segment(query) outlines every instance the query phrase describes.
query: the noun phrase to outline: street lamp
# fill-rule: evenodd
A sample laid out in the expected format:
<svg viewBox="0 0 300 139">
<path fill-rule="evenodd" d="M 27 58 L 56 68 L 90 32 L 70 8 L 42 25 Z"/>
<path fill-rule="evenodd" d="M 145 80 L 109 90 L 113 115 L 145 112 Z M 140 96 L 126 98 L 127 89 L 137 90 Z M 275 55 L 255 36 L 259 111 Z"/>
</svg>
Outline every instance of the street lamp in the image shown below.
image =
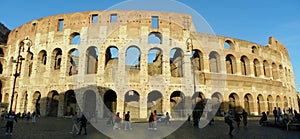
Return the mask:
<svg viewBox="0 0 300 139">
<path fill-rule="evenodd" d="M 20 55 L 22 48 L 24 51 L 24 47 L 27 46 L 28 46 L 28 48 L 27 52 L 30 52 L 30 47 L 32 44 L 31 40 L 27 37 L 19 43 L 18 51 L 18 55 L 16 60 L 12 60 L 13 63 L 16 63 L 15 73 L 13 74 L 14 78 L 14 80 L 13 85 L 11 98 L 10 111 L 12 111 L 13 102 L 14 98 L 15 87 L 17 78 L 20 74 L 20 72 L 18 72 L 19 67 L 19 63 L 20 65 L 24 59 L 25 60 L 25 58 L 24 58 Z"/>
</svg>

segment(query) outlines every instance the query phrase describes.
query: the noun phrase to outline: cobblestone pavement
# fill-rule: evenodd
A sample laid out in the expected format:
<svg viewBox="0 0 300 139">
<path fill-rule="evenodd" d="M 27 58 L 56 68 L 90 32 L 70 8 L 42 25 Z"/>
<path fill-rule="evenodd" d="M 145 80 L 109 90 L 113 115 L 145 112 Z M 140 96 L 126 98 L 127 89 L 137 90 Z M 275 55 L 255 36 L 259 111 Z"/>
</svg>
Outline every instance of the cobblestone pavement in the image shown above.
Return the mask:
<svg viewBox="0 0 300 139">
<path fill-rule="evenodd" d="M 292 130 L 294 131 L 288 131 L 280 129 L 273 127 L 262 127 L 258 125 L 257 119 L 251 119 L 248 121 L 248 125 L 247 129 L 242 126 L 239 128 L 235 128 L 233 132 L 234 137 L 230 137 L 227 133 L 229 128 L 223 121 L 222 117 L 218 117 L 214 125 L 209 125 L 201 129 L 192 127 L 186 123 L 184 124 L 177 130 L 171 134 L 165 137 L 165 139 L 200 139 L 231 139 L 229 138 L 238 139 L 300 139 L 300 131 Z M 70 134 L 71 129 L 72 125 L 71 119 L 58 118 L 50 117 L 43 117 L 38 119 L 36 125 L 21 119 L 16 123 L 14 125 L 14 131 L 12 136 L 5 136 L 5 121 L 0 121 L 0 139 L 111 139 L 100 132 L 90 124 L 87 125 L 88 135 L 80 135 Z M 156 138 L 154 135 L 160 134 L 170 126 L 175 125 L 180 123 L 177 122 L 173 122 L 169 125 L 165 125 L 162 123 L 158 123 L 158 130 L 154 131 L 152 130 L 148 130 L 148 123 L 140 124 L 132 124 L 133 130 L 124 131 L 123 129 L 119 130 L 112 130 L 112 127 L 107 125 L 102 130 L 113 133 L 119 133 L 122 135 L 122 139 L 126 139 L 128 138 L 135 139 L 150 138 L 148 139 Z M 99 121 L 98 124 L 104 124 L 106 121 Z"/>
</svg>

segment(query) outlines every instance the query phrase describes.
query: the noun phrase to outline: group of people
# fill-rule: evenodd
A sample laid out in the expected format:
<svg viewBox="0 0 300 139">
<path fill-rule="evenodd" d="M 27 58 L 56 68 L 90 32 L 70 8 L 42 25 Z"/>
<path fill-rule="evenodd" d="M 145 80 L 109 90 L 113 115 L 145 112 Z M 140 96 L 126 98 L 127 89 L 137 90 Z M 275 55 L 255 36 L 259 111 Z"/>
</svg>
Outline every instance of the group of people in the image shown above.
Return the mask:
<svg viewBox="0 0 300 139">
<path fill-rule="evenodd" d="M 247 122 L 248 117 L 248 113 L 244 110 L 243 109 L 242 113 L 239 113 L 234 111 L 230 111 L 226 113 L 225 111 L 224 115 L 224 119 L 225 123 L 229 126 L 229 135 L 232 136 L 234 135 L 232 133 L 234 129 L 233 123 L 235 122 L 238 129 L 240 126 L 242 120 L 244 127 L 247 127 L 248 120 Z"/>
<path fill-rule="evenodd" d="M 84 135 L 87 135 L 87 129 L 86 127 L 88 119 L 86 118 L 85 114 L 81 114 L 81 115 L 79 118 L 76 111 L 72 116 L 72 120 L 73 124 L 72 127 L 72 131 L 69 133 L 74 134 L 81 135 L 82 129 L 84 129 Z M 78 129 L 78 125 L 80 126 Z"/>
</svg>

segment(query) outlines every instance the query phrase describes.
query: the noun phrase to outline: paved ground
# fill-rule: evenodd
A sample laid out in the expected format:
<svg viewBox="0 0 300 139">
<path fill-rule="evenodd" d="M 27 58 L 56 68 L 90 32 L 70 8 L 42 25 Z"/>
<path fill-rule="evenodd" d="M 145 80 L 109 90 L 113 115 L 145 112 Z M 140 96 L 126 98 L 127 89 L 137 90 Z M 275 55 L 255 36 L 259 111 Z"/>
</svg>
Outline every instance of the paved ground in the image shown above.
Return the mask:
<svg viewBox="0 0 300 139">
<path fill-rule="evenodd" d="M 215 125 L 209 125 L 201 129 L 190 126 L 186 124 L 182 125 L 179 129 L 164 138 L 167 139 L 194 139 L 198 138 L 209 139 L 230 139 L 228 138 L 241 139 L 300 139 L 300 131 L 287 131 L 273 127 L 264 127 L 258 126 L 257 118 L 253 118 L 249 120 L 249 124 L 247 128 L 245 128 L 242 126 L 238 129 L 236 127 L 233 133 L 235 135 L 231 138 L 228 134 L 228 126 L 224 122 L 221 117 L 216 120 Z M 90 124 L 88 124 L 88 135 L 75 135 L 68 133 L 71 129 L 72 125 L 71 119 L 47 117 L 47 118 L 39 118 L 36 124 L 28 123 L 24 120 L 19 120 L 19 122 L 15 124 L 14 131 L 12 136 L 5 136 L 5 127 L 4 129 L 5 121 L 0 121 L 0 139 L 66 139 L 107 139 L 111 139 L 100 132 Z M 112 135 L 117 138 L 128 139 L 126 138 L 135 139 L 141 139 L 145 138 L 149 139 L 161 137 L 165 136 L 166 131 L 171 132 L 170 126 L 175 126 L 181 124 L 178 122 L 173 122 L 169 125 L 159 124 L 158 126 L 158 130 L 154 131 L 152 130 L 148 130 L 148 126 L 147 123 L 142 124 L 140 123 L 132 123 L 133 130 L 125 131 L 123 129 L 119 130 L 112 130 L 112 126 L 105 125 L 105 121 L 100 121 L 96 126 L 103 131 Z"/>
</svg>

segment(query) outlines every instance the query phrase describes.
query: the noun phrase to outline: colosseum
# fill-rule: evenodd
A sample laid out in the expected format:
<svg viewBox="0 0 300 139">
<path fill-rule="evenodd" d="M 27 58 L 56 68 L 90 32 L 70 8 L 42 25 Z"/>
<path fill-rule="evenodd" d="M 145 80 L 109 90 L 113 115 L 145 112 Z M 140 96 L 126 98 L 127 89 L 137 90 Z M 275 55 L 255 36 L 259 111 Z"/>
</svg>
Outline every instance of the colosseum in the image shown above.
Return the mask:
<svg viewBox="0 0 300 139">
<path fill-rule="evenodd" d="M 1 92 L 0 97 L 1 109 L 12 109 L 18 112 L 36 112 L 42 116 L 55 116 L 60 117 L 67 116 L 77 111 L 83 110 L 92 113 L 98 113 L 100 118 L 106 117 L 108 112 L 124 112 L 130 110 L 133 118 L 147 118 L 150 111 L 156 110 L 163 113 L 169 112 L 173 117 L 185 116 L 193 108 L 203 112 L 217 109 L 217 114 L 230 110 L 245 110 L 251 115 L 260 115 L 262 111 L 271 113 L 275 106 L 284 109 L 291 108 L 299 110 L 292 65 L 287 50 L 283 44 L 273 37 L 269 38 L 267 45 L 263 46 L 259 44 L 239 39 L 197 32 L 191 15 L 178 13 L 150 11 L 126 11 L 111 10 L 107 11 L 98 11 L 80 12 L 50 16 L 31 21 L 10 31 L 6 42 L 0 45 L 0 83 Z"/>
</svg>

